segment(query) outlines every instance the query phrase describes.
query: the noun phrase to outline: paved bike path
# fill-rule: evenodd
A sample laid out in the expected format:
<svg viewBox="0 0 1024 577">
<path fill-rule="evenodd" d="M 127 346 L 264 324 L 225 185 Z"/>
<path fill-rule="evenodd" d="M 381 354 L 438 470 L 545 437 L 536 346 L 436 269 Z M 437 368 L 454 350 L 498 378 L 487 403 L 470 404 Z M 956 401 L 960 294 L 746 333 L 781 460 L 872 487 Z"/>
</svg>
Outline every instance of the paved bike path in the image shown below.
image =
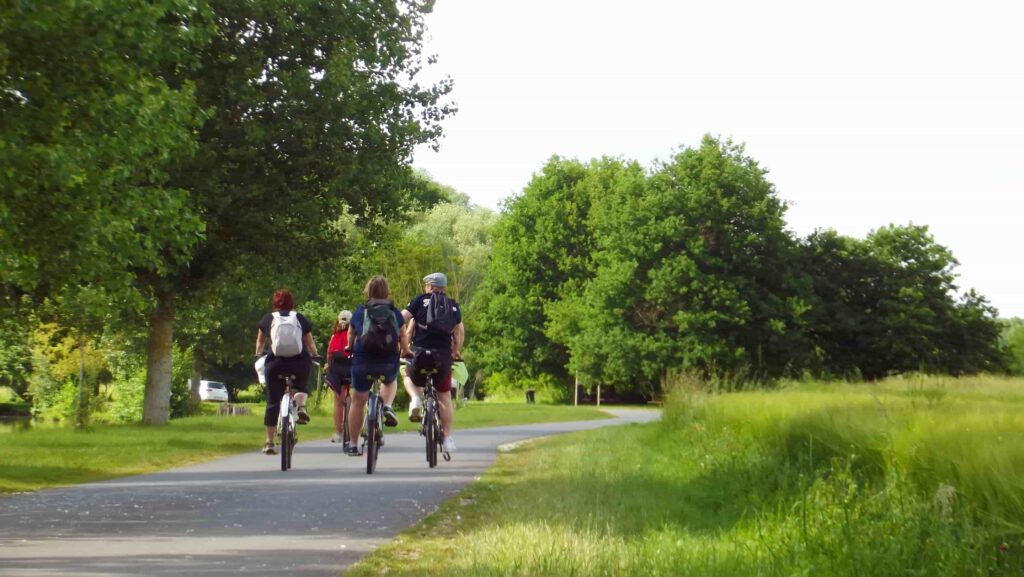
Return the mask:
<svg viewBox="0 0 1024 577">
<path fill-rule="evenodd" d="M 84 577 L 140 575 L 180 576 L 263 575 L 306 577 L 335 576 L 371 550 L 393 539 L 398 532 L 422 519 L 495 462 L 497 446 L 524 439 L 619 424 L 654 420 L 659 413 L 645 410 L 611 410 L 617 419 L 514 426 L 456 431 L 458 450 L 451 462 L 441 461 L 433 471 L 426 466 L 423 438 L 415 433 L 387 434 L 374 476 L 365 475 L 365 458 L 346 457 L 328 440 L 299 442 L 291 471 L 281 472 L 279 456 L 265 456 L 256 451 L 174 470 L 0 498 L 0 576 L 35 577 L 57 575 Z"/>
</svg>

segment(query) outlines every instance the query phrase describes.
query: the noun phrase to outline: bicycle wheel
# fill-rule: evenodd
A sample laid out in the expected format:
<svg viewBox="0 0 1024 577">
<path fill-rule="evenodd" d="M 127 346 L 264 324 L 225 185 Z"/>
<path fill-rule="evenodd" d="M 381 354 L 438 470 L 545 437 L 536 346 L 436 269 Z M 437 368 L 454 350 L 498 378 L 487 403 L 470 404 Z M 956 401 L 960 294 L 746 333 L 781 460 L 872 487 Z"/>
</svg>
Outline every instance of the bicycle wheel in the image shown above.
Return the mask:
<svg viewBox="0 0 1024 577">
<path fill-rule="evenodd" d="M 294 450 L 298 440 L 297 420 L 297 413 L 293 407 L 289 424 L 290 438 L 291 446 L 288 455 L 288 465 L 289 471 L 292 467 L 292 461 L 294 454 Z"/>
<path fill-rule="evenodd" d="M 281 421 L 280 430 L 280 444 L 281 466 L 281 470 L 285 471 L 289 470 L 291 461 L 292 444 L 291 439 L 292 433 L 290 426 L 288 417 L 283 417 Z"/>
<path fill-rule="evenodd" d="M 437 466 L 437 452 L 439 440 L 436 413 L 432 403 L 428 399 L 424 417 L 424 428 L 426 440 L 426 455 L 428 464 L 431 469 Z"/>
<path fill-rule="evenodd" d="M 378 410 L 376 397 L 371 397 L 371 401 L 369 404 L 366 425 L 367 434 L 366 443 L 366 458 L 367 456 L 366 470 L 367 474 L 373 474 L 375 470 L 377 459 L 379 434 L 378 421 L 377 416 Z"/>
</svg>

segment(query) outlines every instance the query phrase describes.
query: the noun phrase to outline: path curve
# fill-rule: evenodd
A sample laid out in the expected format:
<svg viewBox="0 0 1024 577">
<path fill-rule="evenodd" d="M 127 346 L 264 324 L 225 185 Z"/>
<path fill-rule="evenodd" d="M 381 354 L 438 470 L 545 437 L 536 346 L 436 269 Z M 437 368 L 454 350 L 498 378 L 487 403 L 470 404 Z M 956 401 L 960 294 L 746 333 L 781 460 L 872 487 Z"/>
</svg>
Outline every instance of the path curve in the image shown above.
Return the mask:
<svg viewBox="0 0 1024 577">
<path fill-rule="evenodd" d="M 455 431 L 459 447 L 452 461 L 431 470 L 426 467 L 422 437 L 413 433 L 388 434 L 374 476 L 365 475 L 365 459 L 342 456 L 339 446 L 324 440 L 299 443 L 290 472 L 279 471 L 279 459 L 254 452 L 173 470 L 0 498 L 0 576 L 36 577 L 56 575 L 82 577 L 143 575 L 156 576 L 288 575 L 292 577 L 337 577 L 341 571 L 381 544 L 391 541 L 400 530 L 417 523 L 494 463 L 498 446 L 525 439 L 620 424 L 651 421 L 659 417 L 656 411 L 614 409 L 615 419 L 514 426 Z"/>
</svg>

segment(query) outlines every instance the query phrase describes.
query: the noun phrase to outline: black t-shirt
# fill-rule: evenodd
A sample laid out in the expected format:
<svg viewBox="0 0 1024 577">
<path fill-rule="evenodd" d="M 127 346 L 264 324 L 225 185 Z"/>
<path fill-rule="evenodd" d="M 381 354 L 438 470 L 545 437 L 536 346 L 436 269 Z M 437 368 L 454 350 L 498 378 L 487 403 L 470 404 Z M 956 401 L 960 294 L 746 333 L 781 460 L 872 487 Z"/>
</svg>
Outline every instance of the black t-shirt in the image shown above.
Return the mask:
<svg viewBox="0 0 1024 577">
<path fill-rule="evenodd" d="M 259 326 L 260 329 L 269 341 L 272 322 L 273 320 L 273 313 L 267 313 L 262 319 Z M 309 320 L 300 313 L 294 312 L 297 317 L 304 336 L 312 332 L 312 326 Z M 303 339 L 302 349 L 302 355 L 309 356 L 309 352 L 305 343 L 305 339 Z M 283 316 L 289 316 L 294 311 L 277 311 Z"/>
<path fill-rule="evenodd" d="M 413 316 L 417 325 L 413 338 L 412 345 L 420 348 L 451 351 L 453 342 L 451 336 L 427 331 L 425 327 L 427 310 L 432 293 L 425 293 L 416 297 L 406 306 L 406 310 Z M 460 309 L 457 303 L 451 298 L 457 325 L 462 322 Z"/>
</svg>

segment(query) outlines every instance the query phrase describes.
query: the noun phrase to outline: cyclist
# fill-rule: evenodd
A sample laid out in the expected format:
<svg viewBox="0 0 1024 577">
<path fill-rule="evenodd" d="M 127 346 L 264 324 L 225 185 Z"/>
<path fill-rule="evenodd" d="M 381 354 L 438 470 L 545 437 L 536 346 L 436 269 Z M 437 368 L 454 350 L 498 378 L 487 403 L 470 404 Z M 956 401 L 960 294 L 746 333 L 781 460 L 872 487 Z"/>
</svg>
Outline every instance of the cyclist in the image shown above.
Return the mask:
<svg viewBox="0 0 1024 577">
<path fill-rule="evenodd" d="M 344 451 L 351 456 L 359 456 L 361 452 L 358 441 L 365 407 L 367 403 L 372 382 L 368 377 L 375 375 L 385 375 L 384 384 L 379 391 L 384 405 L 383 416 L 385 425 L 389 427 L 397 426 L 398 420 L 391 406 L 397 393 L 400 337 L 398 333 L 402 324 L 402 314 L 389 298 L 389 285 L 383 276 L 377 275 L 370 279 L 363 290 L 368 300 L 353 312 L 348 335 L 348 347 L 354 351 L 352 370 L 352 385 L 355 390 L 349 413 L 349 438 L 353 441 Z"/>
<path fill-rule="evenodd" d="M 346 350 L 348 343 L 348 331 L 352 313 L 347 310 L 341 310 L 335 323 L 332 337 L 328 347 L 327 358 L 328 367 L 326 381 L 333 394 L 334 399 L 333 414 L 335 432 L 331 439 L 332 444 L 341 442 L 343 438 L 342 429 L 343 425 L 344 401 L 348 398 L 351 379 L 351 352 Z"/>
<path fill-rule="evenodd" d="M 290 374 L 295 376 L 293 388 L 299 424 L 307 424 L 310 419 L 305 406 L 308 393 L 307 384 L 310 372 L 311 358 L 318 356 L 312 333 L 312 326 L 308 319 L 294 310 L 295 301 L 290 289 L 282 288 L 273 293 L 272 304 L 273 311 L 264 316 L 259 325 L 256 342 L 256 356 L 262 355 L 269 339 L 270 347 L 264 367 L 266 378 L 267 401 L 264 418 L 266 437 L 263 453 L 272 455 L 276 453 L 274 438 L 281 400 L 287 385 L 281 375 Z"/>
<path fill-rule="evenodd" d="M 446 296 L 447 278 L 444 273 L 432 273 L 423 278 L 424 293 L 414 298 L 402 312 L 403 321 L 410 325 L 415 321 L 415 326 L 408 326 L 402 333 L 402 346 L 403 356 L 412 357 L 412 362 L 407 364 L 403 383 L 410 397 L 409 420 L 418 423 L 421 418 L 422 397 L 426 376 L 418 372 L 425 364 L 424 350 L 430 350 L 432 365 L 439 369 L 434 381 L 439 403 L 443 451 L 450 453 L 456 450 L 453 434 L 453 409 L 451 399 L 451 375 L 452 361 L 461 359 L 461 350 L 464 339 L 464 329 L 460 312 L 457 303 Z M 435 308 L 442 303 L 448 305 L 443 309 Z"/>
</svg>

